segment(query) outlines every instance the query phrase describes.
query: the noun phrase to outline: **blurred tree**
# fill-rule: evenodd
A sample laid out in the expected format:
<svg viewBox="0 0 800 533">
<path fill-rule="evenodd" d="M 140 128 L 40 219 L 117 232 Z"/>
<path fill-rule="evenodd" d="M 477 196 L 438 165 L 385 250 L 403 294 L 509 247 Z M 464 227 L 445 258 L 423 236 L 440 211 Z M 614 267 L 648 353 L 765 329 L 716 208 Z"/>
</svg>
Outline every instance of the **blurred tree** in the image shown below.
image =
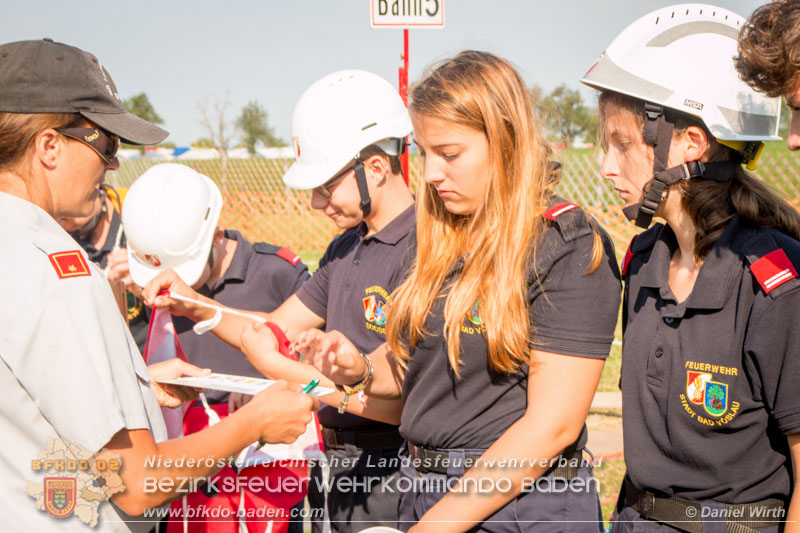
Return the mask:
<svg viewBox="0 0 800 533">
<path fill-rule="evenodd" d="M 256 144 L 260 141 L 267 147 L 276 146 L 281 146 L 285 144 L 283 140 L 275 136 L 273 131 L 268 125 L 268 113 L 256 100 L 252 100 L 243 108 L 236 122 L 236 126 L 242 135 L 241 141 L 251 155 L 255 155 Z"/>
<path fill-rule="evenodd" d="M 193 147 L 198 148 L 214 148 L 214 144 L 213 143 L 210 139 L 206 138 L 202 138 L 195 140 L 192 145 Z"/>
<path fill-rule="evenodd" d="M 162 124 L 165 122 L 157 113 L 148 98 L 146 93 L 142 92 L 123 101 L 125 107 L 128 111 L 149 122 L 156 124 Z"/>
<path fill-rule="evenodd" d="M 587 142 L 594 142 L 597 134 L 597 110 L 585 105 L 579 92 L 562 84 L 546 96 L 542 97 L 542 90 L 534 86 L 529 92 L 532 102 L 539 101 L 538 114 L 551 138 L 563 142 L 567 148 L 571 147 L 577 137 L 581 137 Z"/>
<path fill-rule="evenodd" d="M 124 100 L 123 105 L 128 111 L 141 118 L 149 122 L 156 124 L 164 124 L 163 120 L 157 113 L 148 98 L 146 93 L 142 92 Z M 137 148 L 142 154 L 144 151 L 144 146 L 123 144 L 124 147 L 133 148 Z"/>
<path fill-rule="evenodd" d="M 212 145 L 219 153 L 221 160 L 221 189 L 225 191 L 227 172 L 228 152 L 231 142 L 231 125 L 226 116 L 226 112 L 229 105 L 229 90 L 221 101 L 216 98 L 211 103 L 208 97 L 201 98 L 198 103 L 198 107 L 201 112 L 201 122 L 206 128 L 209 134 L 209 139 Z"/>
<path fill-rule="evenodd" d="M 528 89 L 528 94 L 530 102 L 537 114 L 541 113 L 541 108 L 543 97 L 544 97 L 542 88 L 535 84 Z"/>
</svg>

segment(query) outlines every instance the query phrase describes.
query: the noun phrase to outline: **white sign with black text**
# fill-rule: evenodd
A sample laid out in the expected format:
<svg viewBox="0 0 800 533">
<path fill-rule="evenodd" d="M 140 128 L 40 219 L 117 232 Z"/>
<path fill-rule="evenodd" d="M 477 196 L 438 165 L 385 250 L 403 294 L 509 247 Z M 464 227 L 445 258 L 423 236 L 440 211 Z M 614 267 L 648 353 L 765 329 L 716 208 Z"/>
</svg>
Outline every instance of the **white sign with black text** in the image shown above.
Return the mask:
<svg viewBox="0 0 800 533">
<path fill-rule="evenodd" d="M 382 28 L 395 29 L 399 28 L 430 29 L 442 29 L 444 25 L 444 0 L 370 0 L 370 24 L 372 28 Z"/>
</svg>

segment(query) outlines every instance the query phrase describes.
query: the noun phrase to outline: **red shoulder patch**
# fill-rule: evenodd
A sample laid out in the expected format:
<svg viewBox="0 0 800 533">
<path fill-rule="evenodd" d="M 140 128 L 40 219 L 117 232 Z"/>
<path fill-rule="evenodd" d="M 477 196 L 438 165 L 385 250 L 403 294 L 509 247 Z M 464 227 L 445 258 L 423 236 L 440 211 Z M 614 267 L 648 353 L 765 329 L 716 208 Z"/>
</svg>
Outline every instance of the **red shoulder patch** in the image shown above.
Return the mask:
<svg viewBox="0 0 800 533">
<path fill-rule="evenodd" d="M 566 202 L 552 207 L 545 212 L 543 216 L 549 220 L 555 220 L 557 217 L 566 212 L 579 207 L 577 204 Z"/>
<path fill-rule="evenodd" d="M 84 276 L 90 276 L 91 272 L 87 263 L 82 254 L 78 250 L 72 251 L 58 252 L 48 255 L 48 256 L 60 280 L 61 279 Z"/>
<path fill-rule="evenodd" d="M 300 257 L 285 247 L 283 247 L 275 254 L 288 262 L 293 266 L 294 266 L 300 261 Z"/>
<path fill-rule="evenodd" d="M 798 277 L 798 273 L 784 251 L 781 249 L 777 249 L 756 261 L 751 266 L 751 270 L 756 279 L 768 295 L 773 290 L 791 279 Z"/>
<path fill-rule="evenodd" d="M 631 240 L 622 262 L 621 267 L 621 272 L 622 276 L 626 276 L 628 272 L 630 261 L 635 254 L 632 251 L 632 246 L 636 236 L 634 236 Z"/>
</svg>

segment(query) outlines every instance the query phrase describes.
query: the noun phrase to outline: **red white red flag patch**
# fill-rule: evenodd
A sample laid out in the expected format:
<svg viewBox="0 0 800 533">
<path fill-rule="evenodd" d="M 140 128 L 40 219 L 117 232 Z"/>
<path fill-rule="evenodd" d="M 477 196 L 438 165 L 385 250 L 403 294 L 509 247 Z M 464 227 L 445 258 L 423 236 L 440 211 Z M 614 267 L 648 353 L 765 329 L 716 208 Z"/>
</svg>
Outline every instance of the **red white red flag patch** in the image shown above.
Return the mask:
<svg viewBox="0 0 800 533">
<path fill-rule="evenodd" d="M 798 277 L 798 273 L 784 251 L 780 249 L 778 249 L 759 259 L 751 265 L 751 270 L 757 280 L 768 295 L 773 290 L 791 279 Z"/>
<path fill-rule="evenodd" d="M 579 207 L 579 206 L 573 203 L 563 203 L 550 208 L 543 214 L 544 218 L 551 220 L 555 220 L 557 217 L 566 212 Z"/>
<path fill-rule="evenodd" d="M 300 256 L 299 256 L 287 248 L 283 246 L 277 253 L 276 255 L 287 261 L 294 266 L 300 261 Z"/>
<path fill-rule="evenodd" d="M 60 280 L 61 279 L 91 275 L 88 265 L 82 254 L 76 250 L 71 251 L 57 252 L 48 256 Z"/>
</svg>

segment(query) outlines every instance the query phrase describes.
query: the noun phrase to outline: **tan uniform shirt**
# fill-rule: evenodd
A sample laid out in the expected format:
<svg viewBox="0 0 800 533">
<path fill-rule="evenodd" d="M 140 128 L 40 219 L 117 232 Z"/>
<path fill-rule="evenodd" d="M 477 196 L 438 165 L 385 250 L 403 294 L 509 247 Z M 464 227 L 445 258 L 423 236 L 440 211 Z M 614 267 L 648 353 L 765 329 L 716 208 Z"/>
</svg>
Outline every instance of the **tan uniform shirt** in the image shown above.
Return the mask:
<svg viewBox="0 0 800 533">
<path fill-rule="evenodd" d="M 147 369 L 115 303 L 107 281 L 97 267 L 87 260 L 79 245 L 42 209 L 22 199 L 0 192 L 0 373 L 0 388 L 3 392 L 0 404 L 0 480 L 0 515 L 6 531 L 91 531 L 77 516 L 55 518 L 37 508 L 36 499 L 25 492 L 48 476 L 69 476 L 32 470 L 32 461 L 47 447 L 49 438 L 60 439 L 94 453 L 102 449 L 119 430 L 149 428 L 157 442 L 166 439 L 166 432 L 157 402 L 150 388 Z M 149 530 L 150 522 L 133 522 L 109 502 L 102 502 L 96 507 L 100 520 L 93 531 Z"/>
</svg>

